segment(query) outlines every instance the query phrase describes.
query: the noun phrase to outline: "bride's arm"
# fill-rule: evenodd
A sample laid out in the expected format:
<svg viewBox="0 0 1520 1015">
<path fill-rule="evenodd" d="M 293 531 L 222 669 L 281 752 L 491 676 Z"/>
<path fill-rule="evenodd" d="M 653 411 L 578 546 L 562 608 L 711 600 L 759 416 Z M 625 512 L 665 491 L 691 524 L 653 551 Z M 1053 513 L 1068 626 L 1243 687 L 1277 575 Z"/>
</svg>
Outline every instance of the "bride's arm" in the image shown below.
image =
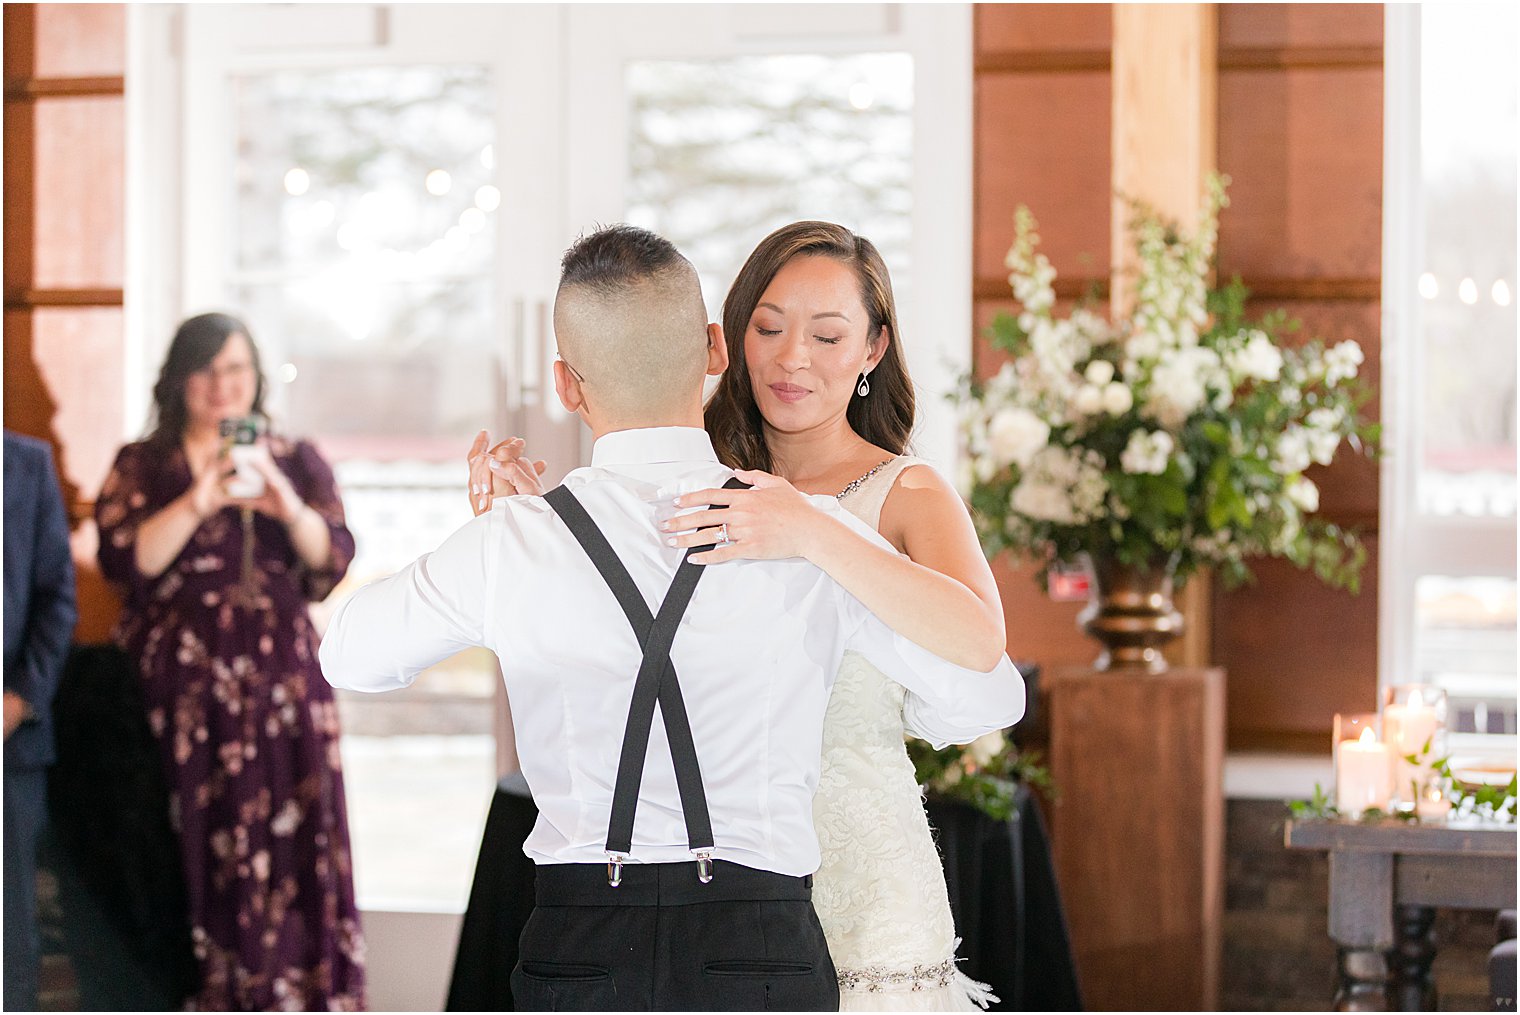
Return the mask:
<svg viewBox="0 0 1520 1015">
<path fill-rule="evenodd" d="M 765 559 L 802 556 L 821 568 L 896 632 L 950 662 L 984 672 L 996 666 L 1006 650 L 1005 620 L 995 582 L 977 541 L 972 522 L 960 497 L 933 469 L 915 466 L 903 471 L 882 508 L 881 535 L 904 550 L 906 558 L 859 535 L 837 517 L 819 509 L 783 480 L 765 473 L 740 472 L 738 477 L 756 486 L 752 491 L 706 491 L 681 497 L 677 505 L 728 504 L 728 510 L 681 516 L 664 524 L 671 531 L 690 530 L 693 525 L 714 526 L 726 522 L 732 542 L 692 557 L 699 563 L 717 563 L 738 558 Z M 678 546 L 713 544 L 717 530 L 707 528 L 675 538 Z"/>
</svg>

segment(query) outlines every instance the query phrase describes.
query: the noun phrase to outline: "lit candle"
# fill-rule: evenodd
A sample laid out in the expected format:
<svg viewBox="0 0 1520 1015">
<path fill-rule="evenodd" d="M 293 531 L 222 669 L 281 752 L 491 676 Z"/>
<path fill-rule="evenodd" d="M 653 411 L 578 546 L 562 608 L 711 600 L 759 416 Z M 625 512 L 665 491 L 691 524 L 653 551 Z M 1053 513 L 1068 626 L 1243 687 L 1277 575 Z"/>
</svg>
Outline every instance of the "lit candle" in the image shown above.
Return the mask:
<svg viewBox="0 0 1520 1015">
<path fill-rule="evenodd" d="M 1419 689 L 1410 692 L 1405 704 L 1389 703 L 1384 707 L 1384 730 L 1387 741 L 1395 752 L 1397 772 L 1395 786 L 1396 795 L 1401 801 L 1420 802 L 1423 788 L 1428 781 L 1434 756 L 1433 741 L 1439 727 L 1439 721 L 1436 709 L 1425 704 Z M 1419 762 L 1413 764 L 1405 760 L 1408 755 L 1423 756 Z M 1431 751 L 1427 753 L 1427 745 L 1431 745 Z"/>
<path fill-rule="evenodd" d="M 1336 767 L 1336 806 L 1343 816 L 1358 817 L 1367 809 L 1386 810 L 1393 794 L 1393 774 L 1392 759 L 1386 744 L 1379 742 L 1373 729 L 1369 727 L 1363 729 L 1359 739 L 1341 741 L 1337 744 Z"/>
<path fill-rule="evenodd" d="M 1404 706 L 1392 702 L 1385 707 L 1384 720 L 1386 738 L 1403 754 L 1420 754 L 1433 739 L 1438 727 L 1438 721 L 1435 709 L 1426 705 L 1419 690 L 1411 690 Z"/>
<path fill-rule="evenodd" d="M 1421 794 L 1416 807 L 1417 816 L 1422 820 L 1433 821 L 1445 820 L 1452 808 L 1452 804 L 1439 789 L 1433 787 Z"/>
</svg>

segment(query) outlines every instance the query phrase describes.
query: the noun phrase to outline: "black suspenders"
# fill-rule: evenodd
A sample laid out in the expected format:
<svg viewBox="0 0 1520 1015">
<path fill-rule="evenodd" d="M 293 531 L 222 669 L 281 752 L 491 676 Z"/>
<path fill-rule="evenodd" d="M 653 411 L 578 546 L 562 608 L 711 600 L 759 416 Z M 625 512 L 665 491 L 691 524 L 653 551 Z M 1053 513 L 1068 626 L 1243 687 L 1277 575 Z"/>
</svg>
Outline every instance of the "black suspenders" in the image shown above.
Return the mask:
<svg viewBox="0 0 1520 1015">
<path fill-rule="evenodd" d="M 652 616 L 639 590 L 611 546 L 575 496 L 564 485 L 547 492 L 545 499 L 573 534 L 615 596 L 641 644 L 644 655 L 635 683 L 616 777 L 607 842 L 609 885 L 620 885 L 622 864 L 631 850 L 636 809 L 656 702 L 660 708 L 670 748 L 691 852 L 697 857 L 699 878 L 704 884 L 712 878 L 711 853 L 714 845 L 710 818 L 689 720 L 669 652 L 680 620 L 689 604 L 704 567 L 691 561 L 690 556 L 709 547 L 689 548 L 656 615 Z M 724 488 L 744 488 L 748 485 L 732 478 Z"/>
</svg>

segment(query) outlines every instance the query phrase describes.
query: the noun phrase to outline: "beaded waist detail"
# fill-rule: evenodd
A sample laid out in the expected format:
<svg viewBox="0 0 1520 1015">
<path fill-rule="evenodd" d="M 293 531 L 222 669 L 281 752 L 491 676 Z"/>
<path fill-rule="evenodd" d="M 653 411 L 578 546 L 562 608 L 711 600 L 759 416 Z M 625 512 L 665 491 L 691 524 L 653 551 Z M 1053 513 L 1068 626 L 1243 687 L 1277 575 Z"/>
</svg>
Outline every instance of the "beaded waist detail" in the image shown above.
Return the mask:
<svg viewBox="0 0 1520 1015">
<path fill-rule="evenodd" d="M 853 969 L 841 969 L 837 971 L 839 986 L 842 991 L 863 991 L 873 993 L 885 991 L 918 991 L 949 987 L 955 982 L 955 965 L 953 958 L 934 965 L 919 965 L 908 968 L 875 966 Z"/>
</svg>

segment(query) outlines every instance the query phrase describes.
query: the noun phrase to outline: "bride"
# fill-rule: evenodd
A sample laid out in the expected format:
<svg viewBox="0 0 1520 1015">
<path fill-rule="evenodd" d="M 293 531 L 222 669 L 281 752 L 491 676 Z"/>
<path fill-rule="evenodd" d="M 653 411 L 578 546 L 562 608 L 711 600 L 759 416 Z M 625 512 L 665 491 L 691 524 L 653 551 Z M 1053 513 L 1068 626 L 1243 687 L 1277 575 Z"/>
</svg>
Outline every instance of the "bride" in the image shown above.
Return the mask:
<svg viewBox="0 0 1520 1015">
<path fill-rule="evenodd" d="M 839 225 L 807 221 L 785 226 L 764 239 L 745 263 L 726 297 L 722 316 L 731 362 L 707 408 L 705 423 L 719 457 L 755 488 L 685 494 L 678 508 L 726 505 L 719 520 L 698 509 L 663 523 L 677 547 L 712 545 L 721 519 L 729 541 L 694 556 L 698 562 L 804 557 L 823 569 L 899 633 L 952 661 L 981 671 L 992 667 L 1005 651 L 1004 617 L 995 584 L 960 496 L 929 464 L 904 454 L 914 420 L 914 394 L 901 350 L 890 277 L 874 245 Z M 815 877 L 813 900 L 840 979 L 841 1010 L 967 1011 L 997 998 L 955 968 L 955 935 L 944 877 L 904 742 L 903 689 L 852 652 L 843 661 L 826 713 L 821 777 L 813 811 L 823 862 Z M 522 459 L 522 441 L 507 441 L 487 454 L 484 433 L 471 450 L 471 500 L 478 514 L 494 492 L 540 493 L 542 464 Z M 804 495 L 828 495 L 882 534 L 899 552 L 877 548 L 809 504 Z"/>
</svg>

